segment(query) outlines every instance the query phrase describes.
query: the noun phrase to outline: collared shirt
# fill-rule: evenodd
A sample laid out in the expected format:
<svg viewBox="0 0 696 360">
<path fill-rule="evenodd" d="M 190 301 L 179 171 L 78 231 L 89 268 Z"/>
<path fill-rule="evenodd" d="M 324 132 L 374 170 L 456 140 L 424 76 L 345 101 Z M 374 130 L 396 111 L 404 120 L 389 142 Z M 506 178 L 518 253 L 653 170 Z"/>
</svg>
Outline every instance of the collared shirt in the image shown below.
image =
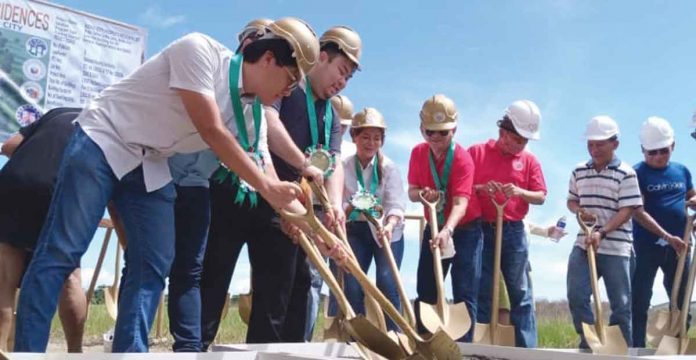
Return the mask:
<svg viewBox="0 0 696 360">
<path fill-rule="evenodd" d="M 111 168 L 119 179 L 142 164 L 146 189 L 152 192 L 166 185 L 171 179 L 167 158 L 177 153 L 191 153 L 200 151 L 208 148 L 190 118 L 177 91 L 181 89 L 196 92 L 214 99 L 218 106 L 222 120 L 229 129 L 236 129 L 228 85 L 228 73 L 230 60 L 234 53 L 208 36 L 198 33 L 192 33 L 175 41 L 124 79 L 104 89 L 97 97 L 90 101 L 77 120 L 86 133 L 102 150 Z"/>
<path fill-rule="evenodd" d="M 288 133 L 296 145 L 301 151 L 305 151 L 312 143 L 310 129 L 309 116 L 307 111 L 307 107 L 305 91 L 306 82 L 302 80 L 297 88 L 288 96 L 276 102 L 273 107 L 278 113 L 280 119 Z M 324 128 L 326 113 L 326 104 L 327 100 L 317 98 L 315 101 L 315 109 L 317 117 L 318 129 L 318 142 L 322 144 L 328 144 L 328 149 L 336 153 L 340 160 L 341 142 L 340 120 L 331 106 L 330 106 L 333 116 L 333 120 L 330 135 L 330 139 L 326 140 L 324 133 Z M 296 181 L 300 175 L 294 167 L 284 161 L 274 153 L 271 153 L 273 164 L 277 174 L 280 180 L 289 181 Z"/>
<path fill-rule="evenodd" d="M 685 205 L 687 194 L 693 187 L 691 175 L 688 169 L 684 165 L 670 161 L 666 167 L 659 169 L 650 167 L 646 162 L 640 162 L 634 166 L 644 203 L 644 210 L 653 217 L 661 227 L 674 236 L 683 237 L 686 223 Z M 641 242 L 645 244 L 656 244 L 664 246 L 669 245 L 666 241 L 644 228 L 636 220 L 634 224 L 633 233 L 636 243 Z"/>
<path fill-rule="evenodd" d="M 492 180 L 502 183 L 511 183 L 523 189 L 530 191 L 542 191 L 545 195 L 547 190 L 542 170 L 540 164 L 534 155 L 526 150 L 514 155 L 503 154 L 495 140 L 491 139 L 486 143 L 473 145 L 468 150 L 473 160 L 475 168 L 474 186 L 487 183 Z M 504 210 L 504 220 L 511 221 L 520 221 L 524 219 L 529 209 L 529 204 L 520 197 L 511 197 Z M 479 194 L 473 197 L 481 209 L 483 220 L 489 222 L 496 221 L 496 210 L 487 194 Z"/>
<path fill-rule="evenodd" d="M 398 225 L 394 227 L 392 235 L 391 241 L 396 241 L 401 239 L 403 232 L 406 195 L 399 171 L 396 165 L 390 159 L 383 155 L 382 158 L 382 180 L 378 187 L 375 195 L 381 202 L 384 212 L 383 222 L 385 225 L 389 216 L 397 216 L 399 219 Z M 343 160 L 344 172 L 344 189 L 343 193 L 344 205 L 344 210 L 348 205 L 348 201 L 352 198 L 350 197 L 358 191 L 358 183 L 355 165 L 358 160 L 356 155 L 352 155 Z M 375 164 L 375 157 L 364 168 L 359 164 L 366 189 L 368 191 L 372 180 L 373 171 Z M 370 228 L 373 234 L 373 237 L 376 242 L 380 243 L 377 238 L 375 229 L 370 223 Z M 360 219 L 365 219 L 362 215 Z"/>
<path fill-rule="evenodd" d="M 475 171 L 471 157 L 467 151 L 458 144 L 455 144 L 454 155 L 450 171 L 446 194 L 446 203 L 444 211 L 445 218 L 448 218 L 452 208 L 454 197 L 462 197 L 469 200 L 465 216 L 459 221 L 459 225 L 463 225 L 480 217 L 480 210 L 476 203 L 472 203 L 472 183 Z M 429 164 L 429 160 L 430 148 L 428 143 L 422 143 L 415 146 L 411 153 L 409 164 L 408 177 L 408 184 L 420 188 L 428 187 L 432 189 L 436 188 Z M 441 178 L 443 176 L 446 159 L 446 154 L 439 159 L 435 160 L 435 168 Z M 424 211 L 426 219 L 430 219 L 428 211 Z M 445 224 L 438 224 L 441 226 Z"/>
<path fill-rule="evenodd" d="M 641 195 L 635 171 L 631 166 L 614 157 L 610 163 L 603 169 L 596 171 L 592 161 L 577 164 L 571 175 L 569 185 L 568 200 L 578 201 L 579 206 L 590 211 L 598 216 L 597 225 L 602 226 L 623 207 L 637 207 L 642 205 Z M 628 220 L 617 229 L 608 233 L 601 242 L 597 252 L 601 254 L 624 256 L 630 256 L 632 252 L 632 221 Z M 585 249 L 585 235 L 581 229 L 577 236 L 575 246 Z"/>
</svg>

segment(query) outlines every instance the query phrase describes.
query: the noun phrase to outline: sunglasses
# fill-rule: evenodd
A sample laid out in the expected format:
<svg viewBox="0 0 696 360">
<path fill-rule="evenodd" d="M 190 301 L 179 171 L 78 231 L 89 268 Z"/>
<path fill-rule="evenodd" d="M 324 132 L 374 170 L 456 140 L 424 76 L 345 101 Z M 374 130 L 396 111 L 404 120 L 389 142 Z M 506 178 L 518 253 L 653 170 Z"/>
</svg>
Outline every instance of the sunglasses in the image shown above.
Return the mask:
<svg viewBox="0 0 696 360">
<path fill-rule="evenodd" d="M 452 130 L 442 130 L 438 131 L 432 130 L 425 130 L 425 134 L 429 137 L 431 137 L 436 133 L 443 137 L 445 137 L 449 135 L 451 131 Z"/>
<path fill-rule="evenodd" d="M 285 70 L 291 81 L 289 85 L 288 86 L 288 90 L 291 91 L 295 89 L 298 85 L 299 82 L 298 77 L 299 79 L 299 74 L 297 75 L 290 70 L 287 66 L 283 66 L 281 67 Z M 296 71 L 299 72 L 299 71 L 300 70 Z"/>
<path fill-rule="evenodd" d="M 667 148 L 663 148 L 659 149 L 645 151 L 650 156 L 654 156 L 660 154 L 660 155 L 664 155 L 669 154 L 671 149 L 668 146 Z"/>
</svg>

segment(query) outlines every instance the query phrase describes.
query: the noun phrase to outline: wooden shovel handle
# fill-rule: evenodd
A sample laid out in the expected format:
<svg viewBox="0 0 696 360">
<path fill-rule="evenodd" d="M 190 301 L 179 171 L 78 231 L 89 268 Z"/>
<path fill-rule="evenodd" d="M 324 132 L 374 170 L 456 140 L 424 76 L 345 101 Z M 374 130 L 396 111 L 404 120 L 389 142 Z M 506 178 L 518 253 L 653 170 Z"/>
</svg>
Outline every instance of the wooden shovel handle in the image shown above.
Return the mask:
<svg viewBox="0 0 696 360">
<path fill-rule="evenodd" d="M 694 222 L 696 219 L 696 214 L 690 214 L 688 204 L 685 208 L 685 212 L 687 216 L 686 221 L 684 234 L 682 239 L 686 246 L 684 250 L 679 253 L 676 271 L 674 276 L 670 299 L 670 310 L 677 310 L 677 305 L 678 295 L 681 285 L 685 263 L 687 253 L 691 244 L 691 236 L 694 226 Z"/>
<path fill-rule="evenodd" d="M 586 251 L 590 273 L 590 278 L 595 310 L 595 327 L 602 343 L 604 343 L 604 332 L 602 306 L 598 285 L 595 251 L 593 244 L 586 247 Z M 579 225 L 585 233 L 586 240 L 592 236 L 593 229 L 597 222 L 597 216 L 593 214 L 594 220 L 589 222 L 582 219 L 581 211 L 577 211 L 576 216 Z"/>
<path fill-rule="evenodd" d="M 437 293 L 437 301 L 436 306 L 438 315 L 443 322 L 445 319 L 445 297 L 443 273 L 442 267 L 441 250 L 439 246 L 429 246 L 432 253 L 433 261 L 433 269 L 434 277 Z M 436 205 L 440 200 L 440 193 L 436 201 L 428 201 L 425 197 L 425 192 L 423 189 L 418 193 L 420 198 L 427 210 L 429 215 L 429 219 L 431 238 L 435 238 L 439 232 L 439 230 Z"/>
</svg>

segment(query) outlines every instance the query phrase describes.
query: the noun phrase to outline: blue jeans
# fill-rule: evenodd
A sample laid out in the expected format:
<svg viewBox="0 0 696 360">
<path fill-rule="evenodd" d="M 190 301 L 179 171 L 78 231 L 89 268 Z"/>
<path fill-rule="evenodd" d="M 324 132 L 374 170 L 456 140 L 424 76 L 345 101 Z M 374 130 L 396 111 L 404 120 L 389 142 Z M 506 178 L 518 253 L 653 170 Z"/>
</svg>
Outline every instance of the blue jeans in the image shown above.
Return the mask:
<svg viewBox="0 0 696 360">
<path fill-rule="evenodd" d="M 210 221 L 210 192 L 207 187 L 197 186 L 176 186 L 177 198 L 175 204 L 175 255 L 169 280 L 169 297 L 168 301 L 169 325 L 170 331 L 174 339 L 173 352 L 200 352 L 202 348 L 201 341 L 201 298 L 200 283 L 209 225 Z"/>
<path fill-rule="evenodd" d="M 658 268 L 663 271 L 663 285 L 668 296 L 671 294 L 678 257 L 672 246 L 660 246 L 635 239 L 634 244 L 636 259 L 635 270 L 631 281 L 632 297 L 632 313 L 633 347 L 645 347 L 645 342 L 647 315 L 652 295 L 652 288 Z M 690 262 L 690 250 L 686 255 L 685 267 L 677 300 L 677 306 L 680 310 L 688 276 L 687 275 Z M 689 326 L 690 314 L 687 320 L 687 329 Z"/>
<path fill-rule="evenodd" d="M 310 288 L 308 294 L 306 327 L 305 332 L 305 341 L 311 342 L 314 330 L 315 323 L 318 315 L 320 301 L 321 299 L 321 289 L 323 284 L 323 280 L 319 272 L 311 262 L 308 262 L 311 282 Z"/>
<path fill-rule="evenodd" d="M 347 234 L 349 242 L 363 271 L 368 273 L 373 257 L 376 264 L 376 284 L 378 288 L 397 309 L 401 310 L 400 298 L 388 260 L 383 250 L 376 243 L 369 228 L 368 222 L 348 222 L 347 227 Z M 344 290 L 346 297 L 356 314 L 365 315 L 364 291 L 356 279 L 352 275 L 345 273 L 344 278 Z M 391 242 L 391 249 L 398 268 L 400 267 L 404 251 L 403 235 L 399 240 Z M 328 314 L 335 317 L 337 310 L 337 302 L 332 293 L 329 300 Z M 389 316 L 385 316 L 386 323 L 388 330 L 398 331 L 398 327 Z M 332 272 L 337 273 L 335 263 L 331 261 Z"/>
<path fill-rule="evenodd" d="M 65 279 L 79 264 L 80 259 L 87 249 L 109 200 L 113 200 L 124 224 L 128 245 L 125 253 L 126 273 L 120 293 L 118 318 L 116 323 L 113 346 L 113 352 L 148 351 L 148 333 L 154 318 L 174 254 L 174 238 L 173 205 L 176 194 L 173 185 L 169 184 L 161 189 L 147 193 L 144 184 L 142 167 L 137 168 L 124 176 L 119 182 L 107 162 L 101 149 L 78 127 L 72 137 L 64 153 L 49 211 L 32 260 L 23 279 L 18 311 L 15 348 L 15 352 L 45 352 L 49 336 L 50 324 L 56 309 L 57 300 Z"/>
<path fill-rule="evenodd" d="M 477 316 L 479 284 L 481 279 L 482 234 L 480 220 L 475 220 L 462 227 L 456 227 L 453 234 L 454 245 L 456 253 L 454 257 L 442 261 L 443 275 L 445 278 L 451 267 L 452 277 L 452 291 L 454 303 L 465 302 L 472 321 L 472 329 L 460 339 L 455 340 L 471 342 L 473 335 L 473 326 L 476 322 Z M 432 304 L 437 303 L 437 291 L 434 278 L 434 270 L 433 259 L 429 241 L 432 237 L 429 225 L 423 232 L 423 240 L 421 244 L 420 254 L 417 272 L 417 290 L 418 296 L 417 301 Z M 420 319 L 419 306 L 415 306 L 414 310 L 416 314 L 418 331 L 423 334 L 427 332 Z"/>
<path fill-rule="evenodd" d="M 609 319 L 609 325 L 619 325 L 628 346 L 632 348 L 631 299 L 631 257 L 596 254 L 597 276 L 603 278 L 611 310 L 611 315 Z M 594 316 L 590 304 L 590 299 L 592 295 L 590 275 L 586 251 L 574 245 L 569 258 L 567 274 L 567 291 L 568 301 L 575 329 L 581 339 L 580 348 L 589 348 L 583 335 L 582 323 L 594 324 Z"/>
<path fill-rule="evenodd" d="M 515 329 L 515 342 L 517 347 L 535 348 L 537 344 L 537 329 L 532 286 L 528 274 L 528 244 L 523 221 L 514 221 L 512 222 L 504 222 L 502 234 L 501 269 L 508 292 L 511 307 L 510 312 L 511 322 Z M 495 240 L 495 225 L 490 223 L 484 223 L 482 227 L 484 240 L 482 262 L 482 273 L 478 297 L 478 319 L 480 323 L 490 323 L 492 281 L 493 277 L 493 268 Z"/>
</svg>

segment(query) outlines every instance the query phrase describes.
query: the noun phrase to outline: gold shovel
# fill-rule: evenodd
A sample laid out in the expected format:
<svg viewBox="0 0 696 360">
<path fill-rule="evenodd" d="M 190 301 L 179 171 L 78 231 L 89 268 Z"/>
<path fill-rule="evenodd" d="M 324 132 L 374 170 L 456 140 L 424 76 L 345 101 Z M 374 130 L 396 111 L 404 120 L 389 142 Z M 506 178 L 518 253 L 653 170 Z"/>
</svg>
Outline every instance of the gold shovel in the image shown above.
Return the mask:
<svg viewBox="0 0 696 360">
<path fill-rule="evenodd" d="M 647 342 L 654 346 L 658 346 L 663 335 L 676 337 L 682 329 L 680 325 L 680 310 L 677 305 L 678 301 L 678 296 L 681 284 L 686 257 L 690 243 L 690 235 L 693 229 L 696 218 L 696 213 L 690 215 L 687 206 L 685 210 L 687 216 L 683 241 L 687 245 L 684 251 L 679 254 L 671 292 L 669 311 L 662 310 L 658 311 L 648 324 L 646 331 Z"/>
<path fill-rule="evenodd" d="M 602 304 L 598 287 L 597 271 L 594 246 L 591 245 L 586 247 L 592 292 L 595 310 L 595 325 L 582 322 L 583 333 L 587 342 L 593 353 L 612 355 L 626 355 L 628 351 L 628 346 L 618 325 L 613 325 L 608 327 L 604 326 L 604 318 L 602 312 Z M 581 217 L 579 210 L 576 215 L 579 225 L 584 232 L 586 239 L 590 238 L 593 232 L 593 228 L 597 221 L 596 214 L 591 222 L 585 222 Z"/>
<path fill-rule="evenodd" d="M 355 258 L 348 256 L 345 262 L 346 269 L 354 276 L 365 292 L 371 295 L 379 304 L 389 316 L 402 330 L 408 338 L 410 344 L 403 344 L 403 348 L 408 349 L 414 344 L 416 353 L 426 359 L 457 359 L 461 359 L 461 354 L 457 345 L 452 338 L 442 331 L 438 331 L 426 340 L 419 336 L 386 297 L 382 294 L 361 269 Z M 333 248 L 342 243 L 336 236 L 326 229 L 314 215 L 311 207 L 311 203 L 307 204 L 309 190 L 307 185 L 305 181 L 301 185 L 305 194 L 305 206 L 308 210 L 306 214 L 292 214 L 285 211 L 280 211 L 287 220 L 306 222 L 312 229 L 329 247 Z"/>
<path fill-rule="evenodd" d="M 118 310 L 118 297 L 120 281 L 120 277 L 121 273 L 120 269 L 121 247 L 117 241 L 116 248 L 115 267 L 114 280 L 112 286 L 107 287 L 104 292 L 104 298 L 107 312 L 112 319 L 116 321 Z"/>
<path fill-rule="evenodd" d="M 474 342 L 477 343 L 515 347 L 515 334 L 514 327 L 509 325 L 504 325 L 499 323 L 499 303 L 500 297 L 499 293 L 501 270 L 502 233 L 504 209 L 510 198 L 506 196 L 502 203 L 498 203 L 492 195 L 490 198 L 496 209 L 496 224 L 495 228 L 496 232 L 494 250 L 494 261 L 491 297 L 490 320 L 489 324 L 476 323 L 474 334 Z"/>
<path fill-rule="evenodd" d="M 240 294 L 238 298 L 238 309 L 240 317 L 243 322 L 248 325 L 250 317 L 252 307 L 253 285 L 253 271 L 250 277 L 249 291 L 245 294 Z"/>
<path fill-rule="evenodd" d="M 364 293 L 365 317 L 376 326 L 383 331 L 386 332 L 386 321 L 382 310 L 375 300 L 369 294 Z M 308 179 L 308 181 L 310 188 L 321 204 L 325 212 L 331 211 L 331 207 L 328 195 L 324 186 Z M 347 240 L 347 236 L 341 226 L 335 226 L 334 232 L 345 246 L 346 249 L 353 258 L 355 258 L 352 248 Z"/>
<path fill-rule="evenodd" d="M 355 341 L 371 351 L 388 359 L 402 359 L 408 356 L 399 343 L 390 338 L 386 333 L 377 328 L 363 316 L 355 314 L 338 283 L 321 256 L 304 234 L 300 230 L 298 238 L 299 243 L 330 289 L 336 298 L 339 307 L 345 315 L 345 320 L 340 323 L 342 327 Z M 279 212 L 285 220 L 295 224 L 306 221 L 313 228 L 320 226 L 329 233 L 314 216 L 313 209 L 302 215 L 294 214 L 281 210 Z M 363 358 L 373 358 L 369 351 L 359 346 L 358 350 Z M 311 204 L 307 208 L 312 209 Z"/>
<path fill-rule="evenodd" d="M 696 266 L 693 265 L 696 260 L 696 250 L 692 257 L 692 263 L 689 269 L 686 287 L 683 297 L 682 307 L 679 316 L 679 330 L 676 336 L 663 335 L 655 354 L 658 355 L 671 355 L 696 354 L 696 341 L 688 337 L 688 329 L 686 325 L 688 315 L 690 308 L 692 293 L 696 276 Z M 692 232 L 689 232 L 687 236 L 691 237 Z"/>
<path fill-rule="evenodd" d="M 441 255 L 441 250 L 439 246 L 435 247 L 430 246 L 433 258 L 434 275 L 435 283 L 437 290 L 437 301 L 435 305 L 430 304 L 419 301 L 419 307 L 421 316 L 421 320 L 425 328 L 432 333 L 441 329 L 454 339 L 458 339 L 465 335 L 471 328 L 472 322 L 465 302 L 461 302 L 454 304 L 446 304 L 443 275 Z M 431 238 L 435 238 L 438 233 L 437 214 L 436 206 L 439 200 L 439 195 L 436 201 L 430 202 L 425 199 L 423 190 L 419 194 L 421 200 L 426 207 L 429 213 L 430 222 Z"/>
</svg>

